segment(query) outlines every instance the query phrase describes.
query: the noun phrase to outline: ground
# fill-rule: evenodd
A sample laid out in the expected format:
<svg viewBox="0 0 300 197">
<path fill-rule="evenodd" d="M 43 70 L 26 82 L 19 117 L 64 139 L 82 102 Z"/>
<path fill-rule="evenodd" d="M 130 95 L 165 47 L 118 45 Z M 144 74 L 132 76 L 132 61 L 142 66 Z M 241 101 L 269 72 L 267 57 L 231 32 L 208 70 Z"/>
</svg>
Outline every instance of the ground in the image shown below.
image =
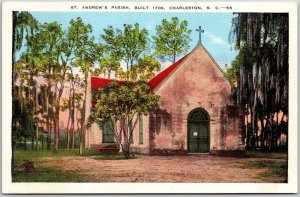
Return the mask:
<svg viewBox="0 0 300 197">
<path fill-rule="evenodd" d="M 287 158 L 286 154 L 268 155 L 256 155 L 243 158 L 223 157 L 207 155 L 167 156 L 149 156 L 141 155 L 137 156 L 133 159 L 124 160 L 121 155 L 115 158 L 91 156 L 87 156 L 83 157 L 75 156 L 47 157 L 41 157 L 34 161 L 35 171 L 30 173 L 35 173 L 39 172 L 48 174 L 49 177 L 52 172 L 58 175 L 46 180 L 35 179 L 29 174 L 21 179 L 15 177 L 15 181 L 48 181 L 53 182 L 57 181 L 94 182 L 188 182 L 209 182 L 207 183 L 221 182 L 286 182 L 287 178 Z M 66 179 L 61 179 L 62 175 L 66 176 Z M 57 173 L 61 171 L 65 174 Z M 32 177 L 27 179 L 26 177 Z"/>
</svg>

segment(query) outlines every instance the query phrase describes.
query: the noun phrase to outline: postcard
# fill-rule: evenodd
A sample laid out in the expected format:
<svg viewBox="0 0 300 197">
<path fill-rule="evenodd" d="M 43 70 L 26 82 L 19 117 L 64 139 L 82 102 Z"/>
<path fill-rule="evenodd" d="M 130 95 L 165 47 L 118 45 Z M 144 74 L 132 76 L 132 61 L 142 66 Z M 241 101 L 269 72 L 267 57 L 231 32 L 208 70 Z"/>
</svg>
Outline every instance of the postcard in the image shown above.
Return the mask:
<svg viewBox="0 0 300 197">
<path fill-rule="evenodd" d="M 43 193 L 190 193 L 298 193 L 297 107 L 298 93 L 297 78 L 297 2 L 196 2 L 128 2 L 8 2 L 3 3 L 2 44 L 2 183 L 3 193 L 39 194 Z"/>
</svg>

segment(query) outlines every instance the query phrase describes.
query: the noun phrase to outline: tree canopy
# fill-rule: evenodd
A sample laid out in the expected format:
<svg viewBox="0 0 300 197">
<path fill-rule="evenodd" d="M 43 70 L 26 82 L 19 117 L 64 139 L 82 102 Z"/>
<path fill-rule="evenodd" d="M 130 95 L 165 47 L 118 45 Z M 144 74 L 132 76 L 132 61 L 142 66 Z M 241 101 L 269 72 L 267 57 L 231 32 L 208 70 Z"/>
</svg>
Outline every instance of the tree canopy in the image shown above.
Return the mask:
<svg viewBox="0 0 300 197">
<path fill-rule="evenodd" d="M 175 63 L 178 57 L 188 52 L 190 46 L 189 44 L 191 40 L 190 37 L 191 30 L 188 29 L 188 21 L 184 20 L 180 22 L 178 18 L 176 17 L 172 17 L 170 22 L 169 20 L 163 19 L 161 24 L 156 26 L 156 35 L 153 36 L 155 53 L 162 61 L 169 61 Z"/>
</svg>

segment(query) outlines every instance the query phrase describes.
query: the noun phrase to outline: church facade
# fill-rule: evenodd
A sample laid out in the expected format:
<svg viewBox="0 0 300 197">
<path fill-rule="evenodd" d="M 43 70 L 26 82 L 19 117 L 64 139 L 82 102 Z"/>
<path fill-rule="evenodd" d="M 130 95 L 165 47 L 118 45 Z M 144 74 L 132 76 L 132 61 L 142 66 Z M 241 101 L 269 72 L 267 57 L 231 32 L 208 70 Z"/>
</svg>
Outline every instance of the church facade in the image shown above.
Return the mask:
<svg viewBox="0 0 300 197">
<path fill-rule="evenodd" d="M 159 106 L 156 110 L 152 111 L 146 116 L 140 118 L 133 132 L 133 137 L 131 141 L 131 148 L 133 152 L 156 155 L 179 155 L 191 153 L 230 154 L 243 153 L 244 147 L 242 142 L 241 127 L 243 120 L 240 116 L 239 110 L 232 99 L 231 84 L 226 78 L 222 70 L 200 42 L 191 52 L 161 72 L 147 83 L 156 94 L 160 96 L 159 102 Z M 113 135 L 104 129 L 95 124 L 92 127 L 86 130 L 85 143 L 86 148 L 92 148 L 100 145 L 114 142 Z M 90 77 L 88 85 L 89 92 L 86 102 L 86 116 L 90 115 L 92 106 L 91 95 L 92 90 L 103 87 L 108 85 L 110 80 L 96 77 Z"/>
</svg>

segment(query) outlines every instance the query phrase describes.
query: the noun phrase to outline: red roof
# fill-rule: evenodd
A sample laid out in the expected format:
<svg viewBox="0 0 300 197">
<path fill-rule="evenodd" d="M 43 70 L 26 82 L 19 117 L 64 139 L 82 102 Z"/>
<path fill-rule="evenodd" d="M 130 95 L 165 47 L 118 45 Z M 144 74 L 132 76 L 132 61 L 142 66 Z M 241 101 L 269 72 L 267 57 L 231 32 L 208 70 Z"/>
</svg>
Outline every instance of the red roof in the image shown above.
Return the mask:
<svg viewBox="0 0 300 197">
<path fill-rule="evenodd" d="M 162 81 L 168 77 L 178 66 L 179 65 L 184 61 L 187 56 L 187 55 L 185 56 L 161 72 L 149 81 L 148 83 L 151 89 L 153 90 L 160 85 Z M 111 81 L 115 81 L 119 83 L 122 83 L 122 81 L 118 80 L 102 78 L 95 77 L 91 77 L 91 88 L 94 89 L 98 89 L 103 87 L 107 87 L 110 83 Z"/>
<path fill-rule="evenodd" d="M 184 61 L 187 56 L 187 55 L 183 57 L 173 64 L 161 72 L 149 81 L 148 83 L 152 90 L 153 90 L 165 79 L 169 76 L 172 71 L 176 69 L 178 65 L 179 65 Z"/>
<path fill-rule="evenodd" d="M 122 81 L 118 80 L 110 79 L 95 77 L 91 77 L 91 88 L 94 89 L 98 89 L 103 87 L 107 87 L 110 83 L 110 82 L 115 81 L 119 83 L 122 83 Z"/>
</svg>

